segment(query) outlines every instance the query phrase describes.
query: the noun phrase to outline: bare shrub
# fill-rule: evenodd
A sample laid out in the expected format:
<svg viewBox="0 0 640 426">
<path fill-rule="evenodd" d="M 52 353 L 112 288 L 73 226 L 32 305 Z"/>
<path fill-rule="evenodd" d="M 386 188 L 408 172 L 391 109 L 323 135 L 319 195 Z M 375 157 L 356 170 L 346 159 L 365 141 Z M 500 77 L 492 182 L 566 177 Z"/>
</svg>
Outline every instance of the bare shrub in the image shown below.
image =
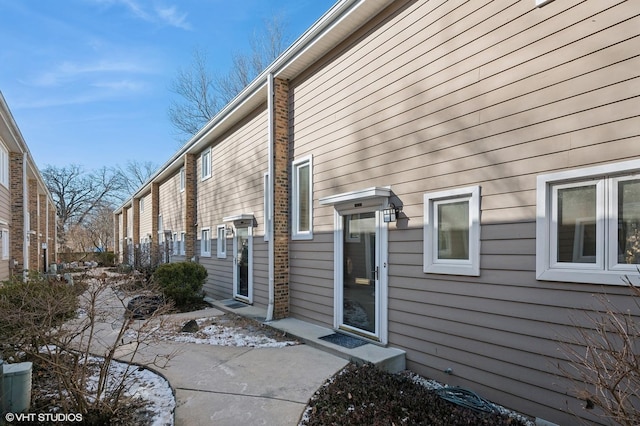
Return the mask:
<svg viewBox="0 0 640 426">
<path fill-rule="evenodd" d="M 571 380 L 574 385 L 577 396 L 586 402 L 585 408 L 594 410 L 594 414 L 606 420 L 629 426 L 640 424 L 640 289 L 627 277 L 626 281 L 632 298 L 632 309 L 625 310 L 619 308 L 603 295 L 597 297 L 603 309 L 586 313 L 586 326 L 575 326 L 576 333 L 569 344 L 563 345 L 562 349 L 569 361 L 569 368 L 561 368 L 563 375 Z"/>
<path fill-rule="evenodd" d="M 152 351 L 145 351 L 154 355 L 145 359 L 140 352 L 156 343 L 154 332 L 162 326 L 162 316 L 172 308 L 163 303 L 146 320 L 137 320 L 125 314 L 127 302 L 132 294 L 115 285 L 135 279 L 132 274 L 118 278 L 104 273 L 74 279 L 75 288 L 85 289 L 78 295 L 69 296 L 70 286 L 62 283 L 51 284 L 47 280 L 32 276 L 24 283 L 12 283 L 8 292 L 19 296 L 6 297 L 5 288 L 0 289 L 0 315 L 3 319 L 0 335 L 3 341 L 2 354 L 5 359 L 30 359 L 53 377 L 57 387 L 51 398 L 51 409 L 83 414 L 84 418 L 99 423 L 116 416 L 123 406 L 127 389 L 131 386 L 131 375 L 140 365 L 164 367 L 176 353 L 156 354 Z M 133 364 L 120 375 L 113 375 L 113 367 L 117 360 Z M 153 288 L 136 286 L 136 294 L 159 294 Z"/>
</svg>

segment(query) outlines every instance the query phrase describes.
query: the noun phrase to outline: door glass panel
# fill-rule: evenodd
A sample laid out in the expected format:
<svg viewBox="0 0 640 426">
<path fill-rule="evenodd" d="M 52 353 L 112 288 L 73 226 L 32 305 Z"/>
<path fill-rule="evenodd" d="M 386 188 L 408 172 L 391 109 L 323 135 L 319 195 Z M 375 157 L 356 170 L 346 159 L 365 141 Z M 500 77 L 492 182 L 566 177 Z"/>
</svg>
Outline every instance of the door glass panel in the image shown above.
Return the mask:
<svg viewBox="0 0 640 426">
<path fill-rule="evenodd" d="M 376 317 L 376 301 L 377 293 L 376 284 L 377 280 L 376 249 L 376 221 L 374 212 L 343 216 L 344 239 L 343 244 L 344 261 L 343 276 L 343 314 L 342 323 L 351 327 L 375 333 Z"/>
<path fill-rule="evenodd" d="M 237 241 L 236 248 L 236 266 L 237 270 L 236 277 L 236 294 L 245 297 L 249 297 L 249 251 L 248 228 L 236 228 L 236 237 Z"/>
<path fill-rule="evenodd" d="M 557 194 L 558 217 L 557 230 L 557 262 L 596 263 L 596 185 L 558 189 Z"/>
<path fill-rule="evenodd" d="M 627 180 L 618 182 L 618 263 L 625 264 L 640 264 L 640 180 Z"/>
</svg>

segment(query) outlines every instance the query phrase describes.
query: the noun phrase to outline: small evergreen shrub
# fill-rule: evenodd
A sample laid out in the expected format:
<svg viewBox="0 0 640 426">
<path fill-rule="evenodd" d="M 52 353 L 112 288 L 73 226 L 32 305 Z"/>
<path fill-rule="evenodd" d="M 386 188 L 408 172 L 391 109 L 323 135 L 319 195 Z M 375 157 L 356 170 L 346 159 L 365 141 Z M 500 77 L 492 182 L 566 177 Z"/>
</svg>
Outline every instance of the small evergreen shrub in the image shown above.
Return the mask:
<svg viewBox="0 0 640 426">
<path fill-rule="evenodd" d="M 174 301 L 177 308 L 202 301 L 204 296 L 202 289 L 207 276 L 207 271 L 202 265 L 192 262 L 180 262 L 176 263 L 169 263 L 158 266 L 153 275 L 153 279 L 160 287 L 165 297 Z"/>
</svg>

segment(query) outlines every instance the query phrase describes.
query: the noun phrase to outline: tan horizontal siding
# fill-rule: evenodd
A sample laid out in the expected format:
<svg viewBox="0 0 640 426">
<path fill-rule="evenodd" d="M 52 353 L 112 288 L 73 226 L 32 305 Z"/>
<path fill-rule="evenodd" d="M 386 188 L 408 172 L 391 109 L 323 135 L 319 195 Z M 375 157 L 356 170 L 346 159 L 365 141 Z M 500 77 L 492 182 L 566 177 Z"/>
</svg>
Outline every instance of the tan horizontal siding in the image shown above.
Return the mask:
<svg viewBox="0 0 640 426">
<path fill-rule="evenodd" d="M 254 304 L 266 306 L 268 302 L 268 254 L 264 237 L 264 198 L 263 177 L 268 168 L 267 158 L 268 144 L 267 117 L 266 104 L 254 111 L 232 129 L 211 145 L 212 173 L 209 179 L 201 180 L 201 162 L 199 157 L 197 163 L 197 193 L 198 229 L 210 227 L 212 239 L 212 258 L 200 258 L 200 262 L 207 267 L 210 276 L 207 281 L 206 291 L 209 296 L 220 299 L 233 297 L 233 238 L 227 238 L 227 259 L 217 259 L 217 241 L 216 226 L 224 224 L 231 227 L 232 224 L 223 222 L 223 218 L 239 214 L 253 213 L 257 223 L 253 230 L 253 292 Z"/>
<path fill-rule="evenodd" d="M 386 13 L 356 33 L 291 84 L 293 158 L 313 154 L 314 240 L 291 243 L 291 311 L 294 316 L 333 326 L 333 247 L 334 207 L 319 205 L 320 198 L 374 186 L 391 186 L 396 204 L 403 207 L 399 221 L 389 226 L 389 344 L 406 349 L 408 365 L 420 372 L 480 389 L 490 397 L 528 413 L 568 423 L 573 419 L 562 410 L 579 408 L 550 366 L 563 362 L 557 343 L 566 339 L 580 314 L 594 307 L 593 293 L 602 292 L 602 286 L 537 281 L 535 277 L 536 177 L 543 173 L 640 158 L 640 52 L 640 10 L 629 1 L 567 2 L 555 1 L 536 9 L 533 1 L 499 0 L 491 2 L 431 1 L 394 4 Z M 481 273 L 478 278 L 423 273 L 423 194 L 446 188 L 481 186 Z M 624 306 L 624 287 L 606 288 Z M 451 366 L 455 376 L 447 376 L 441 371 Z"/>
<path fill-rule="evenodd" d="M 159 213 L 163 218 L 163 226 L 164 230 L 170 230 L 175 233 L 180 237 L 180 232 L 185 232 L 184 215 L 185 215 L 184 208 L 185 198 L 184 191 L 180 191 L 180 173 L 178 170 L 174 175 L 160 184 L 159 191 Z"/>
</svg>

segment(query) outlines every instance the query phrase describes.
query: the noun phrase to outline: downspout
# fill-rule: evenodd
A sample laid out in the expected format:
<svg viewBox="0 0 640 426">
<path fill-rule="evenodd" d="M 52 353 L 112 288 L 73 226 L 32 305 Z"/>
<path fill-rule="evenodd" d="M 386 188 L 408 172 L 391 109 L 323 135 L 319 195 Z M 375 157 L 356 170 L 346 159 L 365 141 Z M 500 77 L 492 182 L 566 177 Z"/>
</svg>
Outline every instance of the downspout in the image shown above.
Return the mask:
<svg viewBox="0 0 640 426">
<path fill-rule="evenodd" d="M 268 85 L 268 102 L 267 106 L 268 110 L 268 206 L 265 206 L 266 226 L 265 232 L 267 232 L 268 240 L 268 304 L 267 313 L 265 321 L 273 321 L 275 284 L 275 267 L 274 263 L 275 253 L 274 228 L 274 198 L 275 194 L 274 177 L 275 172 L 274 157 L 275 148 L 274 131 L 274 93 L 273 74 L 269 73 L 267 77 Z"/>
</svg>

